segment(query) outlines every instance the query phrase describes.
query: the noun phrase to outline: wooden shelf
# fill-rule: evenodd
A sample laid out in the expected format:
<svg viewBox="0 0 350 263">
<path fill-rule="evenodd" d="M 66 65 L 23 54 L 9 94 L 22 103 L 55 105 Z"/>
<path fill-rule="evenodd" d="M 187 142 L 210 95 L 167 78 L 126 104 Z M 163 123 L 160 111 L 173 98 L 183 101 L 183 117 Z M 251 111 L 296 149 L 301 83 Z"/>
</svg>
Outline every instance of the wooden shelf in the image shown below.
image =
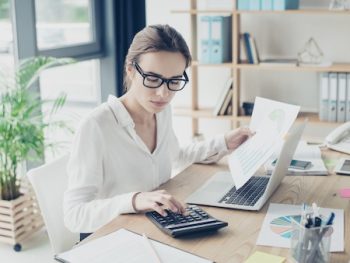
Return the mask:
<svg viewBox="0 0 350 263">
<path fill-rule="evenodd" d="M 219 116 L 213 114 L 213 109 L 207 109 L 193 110 L 186 108 L 174 108 L 173 112 L 175 116 L 179 116 L 188 117 L 196 119 L 218 119 L 223 120 L 236 121 L 249 122 L 251 117 L 249 116 L 241 116 L 235 117 L 231 115 Z M 326 125 L 339 125 L 339 123 L 334 122 L 320 121 L 318 115 L 318 113 L 312 113 L 300 112 L 297 119 L 297 122 L 304 121 L 305 118 L 308 118 L 309 123 L 319 124 Z"/>
<path fill-rule="evenodd" d="M 240 14 L 298 14 L 302 15 L 307 14 L 307 15 L 312 14 L 327 14 L 332 15 L 336 14 L 343 15 L 349 15 L 350 11 L 348 10 L 339 10 L 319 9 L 298 9 L 296 10 L 247 10 L 234 10 L 233 13 Z"/>
<path fill-rule="evenodd" d="M 204 67 L 230 67 L 239 69 L 244 70 L 262 70 L 285 71 L 293 71 L 316 72 L 350 72 L 350 63 L 334 63 L 333 65 L 324 67 L 322 66 L 307 66 L 285 65 L 276 65 L 270 64 L 272 65 L 246 64 L 234 64 L 229 62 L 225 63 L 213 64 L 201 63 L 197 61 L 193 61 L 191 66 Z"/>
<path fill-rule="evenodd" d="M 192 64 L 192 66 L 209 67 L 226 67 L 231 68 L 233 67 L 233 63 L 229 62 L 225 63 L 216 63 L 218 64 L 211 63 L 213 64 L 206 63 L 202 63 L 197 61 L 193 61 Z"/>
<path fill-rule="evenodd" d="M 202 14 L 231 13 L 240 15 L 243 14 L 292 14 L 307 15 L 312 14 L 319 15 L 317 14 L 328 15 L 326 14 L 333 15 L 350 15 L 350 10 L 340 10 L 318 9 L 309 9 L 287 10 L 236 10 L 234 9 L 228 10 L 221 9 L 205 10 L 185 9 L 183 10 L 175 10 L 171 11 L 171 13 L 176 14 L 190 14 L 194 15 L 198 14 Z"/>
<path fill-rule="evenodd" d="M 171 11 L 171 13 L 176 14 L 190 14 L 194 15 L 199 14 L 214 14 L 221 13 L 219 14 L 228 13 L 233 13 L 233 10 L 219 10 L 221 9 L 213 10 L 197 10 L 192 9 L 188 10 L 175 10 Z"/>
<path fill-rule="evenodd" d="M 306 71 L 317 72 L 350 72 L 350 63 L 334 63 L 333 65 L 325 67 L 319 66 L 307 66 L 285 65 L 270 65 L 248 64 L 241 64 L 233 65 L 234 68 L 242 69 L 259 70 L 264 70 L 285 71 L 301 71 L 308 72 Z"/>
<path fill-rule="evenodd" d="M 242 28 L 242 24 L 246 15 L 259 16 L 263 19 L 265 15 L 279 15 L 283 18 L 281 15 L 323 15 L 327 16 L 332 15 L 336 16 L 343 15 L 350 15 L 350 10 L 338 11 L 325 8 L 314 8 L 294 10 L 258 10 L 254 11 L 244 10 L 238 10 L 234 7 L 224 7 L 210 10 L 198 9 L 197 0 L 190 0 L 190 8 L 182 10 L 173 10 L 172 14 L 186 14 L 190 16 L 191 37 L 191 51 L 195 57 L 199 48 L 197 35 L 198 25 L 198 19 L 197 15 L 232 15 L 232 62 L 214 64 L 202 63 L 198 61 L 192 61 L 192 76 L 191 95 L 192 97 L 191 106 L 187 108 L 180 108 L 174 109 L 174 115 L 189 117 L 192 122 L 192 135 L 199 133 L 199 119 L 214 119 L 229 121 L 232 128 L 237 127 L 243 123 L 250 123 L 250 116 L 237 116 L 241 111 L 239 107 L 242 88 L 241 85 L 241 73 L 248 70 L 253 70 L 283 72 L 308 72 L 312 73 L 325 72 L 350 72 L 350 63 L 335 62 L 330 66 L 307 66 L 266 64 L 260 65 L 238 63 L 239 59 L 240 35 Z M 218 116 L 213 114 L 214 109 L 202 109 L 194 110 L 199 105 L 198 98 L 199 93 L 198 80 L 199 68 L 207 68 L 221 70 L 230 70 L 234 88 L 232 97 L 233 103 L 233 114 L 228 116 Z M 318 113 L 300 113 L 297 121 L 302 121 L 306 116 L 309 120 L 309 123 L 326 128 L 329 126 L 339 125 L 339 123 L 320 121 L 318 117 Z M 237 1 L 233 0 L 232 3 L 237 2 Z"/>
</svg>

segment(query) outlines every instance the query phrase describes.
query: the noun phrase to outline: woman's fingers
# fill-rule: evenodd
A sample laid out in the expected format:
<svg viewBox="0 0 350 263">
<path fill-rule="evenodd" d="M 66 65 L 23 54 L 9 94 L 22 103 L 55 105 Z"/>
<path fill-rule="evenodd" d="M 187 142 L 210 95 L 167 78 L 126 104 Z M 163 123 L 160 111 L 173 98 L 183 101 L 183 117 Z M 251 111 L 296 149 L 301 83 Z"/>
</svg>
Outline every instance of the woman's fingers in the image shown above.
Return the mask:
<svg viewBox="0 0 350 263">
<path fill-rule="evenodd" d="M 158 191 L 158 195 L 155 199 L 155 201 L 164 206 L 165 208 L 170 210 L 176 213 L 183 213 L 185 210 L 184 206 L 171 195 L 166 192 L 167 191 L 162 190 L 160 191 Z"/>
</svg>

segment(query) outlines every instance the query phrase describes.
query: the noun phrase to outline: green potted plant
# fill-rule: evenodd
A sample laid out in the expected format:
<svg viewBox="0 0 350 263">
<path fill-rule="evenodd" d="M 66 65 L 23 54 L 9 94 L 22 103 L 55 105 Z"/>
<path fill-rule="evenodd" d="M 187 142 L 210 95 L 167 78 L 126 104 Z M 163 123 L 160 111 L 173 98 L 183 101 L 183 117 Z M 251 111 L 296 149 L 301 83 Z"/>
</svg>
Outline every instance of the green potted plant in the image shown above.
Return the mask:
<svg viewBox="0 0 350 263">
<path fill-rule="evenodd" d="M 37 208 L 31 193 L 25 193 L 21 192 L 20 175 L 20 167 L 25 161 L 42 159 L 44 155 L 44 151 L 46 146 L 45 142 L 44 129 L 51 127 L 60 127 L 64 126 L 64 121 L 53 121 L 51 117 L 64 105 L 66 98 L 65 94 L 59 95 L 55 100 L 51 109 L 47 114 L 42 112 L 42 105 L 49 102 L 41 100 L 40 94 L 31 88 L 38 79 L 42 71 L 51 67 L 68 64 L 74 61 L 68 58 L 36 57 L 22 61 L 19 66 L 14 75 L 14 80 L 5 75 L 0 75 L 0 212 L 0 221 L 9 222 L 13 223 L 7 227 L 2 226 L 0 229 L 0 235 L 8 238 L 1 238 L 6 242 L 14 245 L 15 250 L 19 250 L 22 248 L 18 242 L 26 237 L 31 233 L 39 229 L 42 225 L 42 221 L 38 219 L 38 215 Z M 34 218 L 30 221 L 28 218 Z"/>
</svg>

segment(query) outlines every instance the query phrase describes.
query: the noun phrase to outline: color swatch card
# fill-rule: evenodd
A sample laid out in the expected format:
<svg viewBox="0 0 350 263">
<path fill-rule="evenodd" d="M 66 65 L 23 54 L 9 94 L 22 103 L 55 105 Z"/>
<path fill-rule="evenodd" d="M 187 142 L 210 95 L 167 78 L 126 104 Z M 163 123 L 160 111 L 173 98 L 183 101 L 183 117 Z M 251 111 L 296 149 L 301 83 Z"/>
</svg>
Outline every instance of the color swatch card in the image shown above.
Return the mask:
<svg viewBox="0 0 350 263">
<path fill-rule="evenodd" d="M 260 232 L 257 241 L 257 245 L 258 245 L 289 248 L 291 244 L 292 230 L 292 220 L 299 222 L 301 221 L 301 206 L 299 205 L 279 204 L 271 203 L 266 215 Z M 333 233 L 331 239 L 331 245 L 330 252 L 340 252 L 344 251 L 344 210 L 340 209 L 324 208 L 320 208 L 320 215 L 327 217 L 333 212 L 335 213 L 335 217 L 333 225 Z"/>
</svg>

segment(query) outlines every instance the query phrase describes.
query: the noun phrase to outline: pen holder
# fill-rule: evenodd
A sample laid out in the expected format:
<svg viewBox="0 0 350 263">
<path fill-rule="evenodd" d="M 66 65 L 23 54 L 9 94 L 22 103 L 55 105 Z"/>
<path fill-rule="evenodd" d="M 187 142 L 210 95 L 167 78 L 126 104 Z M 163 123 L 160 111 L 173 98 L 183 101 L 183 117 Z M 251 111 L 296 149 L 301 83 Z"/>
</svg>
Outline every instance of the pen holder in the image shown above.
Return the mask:
<svg viewBox="0 0 350 263">
<path fill-rule="evenodd" d="M 304 263 L 314 263 L 312 262 L 324 263 L 329 262 L 330 256 L 330 252 L 331 236 L 333 232 L 333 228 L 331 225 L 327 225 L 318 227 L 313 227 L 307 228 L 299 223 L 292 220 L 292 228 L 291 247 L 290 251 L 293 262 Z"/>
</svg>

